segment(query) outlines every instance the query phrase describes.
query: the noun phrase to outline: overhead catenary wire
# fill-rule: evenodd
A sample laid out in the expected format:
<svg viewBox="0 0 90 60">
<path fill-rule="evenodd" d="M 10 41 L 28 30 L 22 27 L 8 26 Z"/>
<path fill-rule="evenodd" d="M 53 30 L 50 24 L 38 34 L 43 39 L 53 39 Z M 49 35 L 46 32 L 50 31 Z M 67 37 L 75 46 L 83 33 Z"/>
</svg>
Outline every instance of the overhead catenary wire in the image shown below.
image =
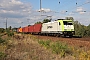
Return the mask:
<svg viewBox="0 0 90 60">
<path fill-rule="evenodd" d="M 76 0 L 75 3 L 76 6 L 75 6 L 63 11 L 64 10 L 60 11 L 59 11 L 59 7 L 57 8 L 58 10 L 56 11 L 44 12 L 47 13 L 51 13 L 49 12 L 55 13 L 68 12 L 75 12 L 72 10 L 78 8 L 76 7 L 81 7 L 82 6 L 90 3 L 90 1 L 85 2 L 81 4 L 78 3 L 78 0 Z M 73 2 L 72 0 L 70 1 L 72 2 L 67 1 L 69 2 L 64 2 L 64 3 L 60 0 L 58 2 L 59 6 L 63 6 L 62 5 L 62 2 L 64 6 L 62 8 L 64 7 L 66 3 L 70 3 L 69 4 Z M 88 12 L 86 11 L 81 11 L 84 12 Z M 40 1 L 41 1 L 42 0 L 40 0 Z M 41 4 L 41 3 L 40 2 L 40 4 Z M 40 7 L 41 7 L 41 6 L 40 5 Z"/>
<path fill-rule="evenodd" d="M 76 8 L 79 7 L 81 7 L 82 6 L 90 3 L 90 1 L 86 2 L 80 5 L 77 5 Z M 85 12 L 87 11 L 82 11 Z M 74 6 L 74 8 L 75 8 L 75 7 Z"/>
<path fill-rule="evenodd" d="M 48 13 L 44 11 L 43 11 L 41 7 L 41 0 L 40 1 L 40 11 L 39 12 L 45 13 L 43 12 Z M 62 1 L 60 0 L 58 2 L 59 6 L 60 5 Z M 58 12 L 60 10 L 58 10 L 57 11 L 57 12 L 54 13 L 60 13 Z M 64 2 L 67 4 L 69 2 Z M 59 7 L 57 8 L 55 9 L 59 9 Z M 64 5 L 66 4 L 61 5 L 63 6 Z M 67 9 L 66 12 L 68 12 Z M 73 2 L 72 0 L 71 3 Z M 49 11 L 52 12 L 54 11 Z M 62 7 L 62 8 L 63 8 L 64 7 Z"/>
<path fill-rule="evenodd" d="M 76 7 L 84 6 L 83 5 L 90 3 L 90 1 L 86 2 Z"/>
<path fill-rule="evenodd" d="M 67 10 L 67 12 L 72 9 L 83 6 L 84 5 L 89 4 L 90 2 L 90 1 L 83 3 L 80 5 L 78 4 L 77 0 L 76 1 L 76 6 Z M 84 11 L 82 12 L 86 12 L 88 11 Z"/>
<path fill-rule="evenodd" d="M 59 0 L 58 3 L 59 3 L 56 9 L 58 9 L 58 10 L 54 12 L 56 13 L 65 12 L 69 12 L 66 10 L 59 11 L 59 8 L 62 8 L 60 10 L 64 8 L 64 6 L 67 6 L 64 4 L 69 4 L 67 3 L 71 4 L 73 1 L 74 0 L 66 1 L 67 2 Z"/>
</svg>

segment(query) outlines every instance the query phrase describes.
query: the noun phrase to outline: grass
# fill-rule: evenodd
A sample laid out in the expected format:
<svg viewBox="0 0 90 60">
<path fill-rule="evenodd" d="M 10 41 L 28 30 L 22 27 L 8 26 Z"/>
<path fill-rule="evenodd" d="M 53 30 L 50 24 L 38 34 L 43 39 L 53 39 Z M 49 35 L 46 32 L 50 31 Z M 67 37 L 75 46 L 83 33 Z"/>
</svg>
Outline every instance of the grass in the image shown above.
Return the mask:
<svg viewBox="0 0 90 60">
<path fill-rule="evenodd" d="M 33 42 L 38 42 L 41 46 L 44 47 L 45 49 L 52 51 L 52 53 L 53 53 L 62 57 L 65 57 L 69 55 L 74 56 L 75 57 L 75 60 L 90 60 L 90 50 L 89 51 L 84 51 L 84 49 L 80 49 L 81 48 L 71 47 L 71 46 L 69 46 L 67 44 L 59 41 L 54 41 L 54 42 L 50 40 L 42 40 L 42 39 L 39 39 L 39 37 L 35 37 L 36 36 L 28 35 L 28 37 L 30 37 L 31 40 L 33 40 Z M 4 40 L 4 39 L 0 38 L 0 44 L 1 44 L 0 46 L 0 60 L 3 60 L 4 57 L 6 57 L 6 54 L 4 52 L 5 49 L 9 48 L 10 49 L 10 47 L 14 47 L 12 44 L 16 42 L 13 42 L 13 40 L 11 40 L 11 37 L 9 37 L 8 38 Z M 31 51 L 29 50 L 30 48 L 27 46 L 27 48 L 25 47 L 23 48 L 21 47 L 21 49 L 23 49 L 24 51 Z M 38 56 L 37 55 L 31 59 L 36 60 L 38 59 Z M 6 41 L 9 41 L 7 42 L 8 44 L 4 44 Z M 32 53 L 35 51 L 32 51 Z M 12 41 L 11 43 L 9 42 Z M 24 41 L 24 43 L 26 42 Z M 10 41 L 9 40 L 10 40 Z M 30 41 L 29 41 L 30 42 Z M 3 45 L 2 45 L 3 44 Z M 22 51 L 22 50 L 21 50 Z M 36 53 L 35 53 L 36 54 Z"/>
<path fill-rule="evenodd" d="M 0 52 L 0 60 L 3 60 L 6 56 L 6 54 L 2 52 Z"/>
<path fill-rule="evenodd" d="M 51 49 L 52 52 L 56 54 L 61 56 L 62 57 L 67 57 L 65 56 L 70 55 L 74 57 L 74 59 L 79 60 L 90 60 L 90 50 L 85 51 L 84 49 L 74 47 L 70 46 L 69 46 L 65 43 L 63 43 L 59 41 L 54 42 L 50 40 L 38 40 L 38 43 L 47 49 Z"/>
<path fill-rule="evenodd" d="M 74 52 L 75 59 L 82 60 L 90 60 L 90 50 L 86 51 L 78 49 L 72 52 Z"/>
<path fill-rule="evenodd" d="M 5 39 L 4 41 L 0 36 L 0 44 L 4 44 L 5 43 Z"/>
<path fill-rule="evenodd" d="M 56 42 L 52 42 L 49 40 L 40 40 L 37 42 L 46 48 L 49 49 L 51 49 L 53 53 L 58 54 L 60 54 L 61 57 L 64 57 L 68 54 L 70 54 L 70 49 L 69 49 L 67 44 L 59 42 L 60 41 Z"/>
<path fill-rule="evenodd" d="M 90 60 L 90 51 L 82 51 L 81 48 L 79 48 L 72 46 L 66 44 L 66 43 L 58 41 L 44 40 L 40 39 L 40 38 L 33 35 L 28 35 L 28 37 L 32 40 L 34 41 L 32 42 L 38 42 L 41 46 L 45 48 L 46 50 L 51 51 L 50 54 L 51 52 L 61 57 L 64 57 L 71 56 L 76 60 Z M 33 59 L 37 59 L 37 57 L 33 57 Z M 28 47 L 26 50 L 28 49 L 28 51 L 29 51 Z"/>
<path fill-rule="evenodd" d="M 9 30 L 5 31 L 7 32 L 7 34 L 9 37 L 14 35 L 14 32 Z"/>
<path fill-rule="evenodd" d="M 5 52 L 4 54 L 6 47 L 5 43 L 7 42 L 0 37 L 0 60 L 3 60 L 6 56 Z"/>
<path fill-rule="evenodd" d="M 48 49 L 49 47 L 50 49 L 50 43 L 51 41 L 50 40 L 42 41 L 44 40 L 40 40 L 37 42 L 43 46 Z"/>
<path fill-rule="evenodd" d="M 68 54 L 70 52 L 67 44 L 59 42 L 56 42 L 52 44 L 51 47 L 52 51 L 57 54 L 60 54 L 62 56 L 60 57 L 65 57 L 67 53 Z"/>
<path fill-rule="evenodd" d="M 4 60 L 7 55 L 6 56 L 5 50 L 9 47 L 11 46 L 8 46 L 10 38 L 11 37 L 6 36 L 8 37 L 4 36 L 6 37 L 2 37 L 5 35 L 1 35 L 3 36 L 0 36 L 0 60 Z M 3 34 L 3 33 L 2 32 L 2 34 Z M 7 35 L 8 35 L 8 34 L 7 33 Z"/>
</svg>

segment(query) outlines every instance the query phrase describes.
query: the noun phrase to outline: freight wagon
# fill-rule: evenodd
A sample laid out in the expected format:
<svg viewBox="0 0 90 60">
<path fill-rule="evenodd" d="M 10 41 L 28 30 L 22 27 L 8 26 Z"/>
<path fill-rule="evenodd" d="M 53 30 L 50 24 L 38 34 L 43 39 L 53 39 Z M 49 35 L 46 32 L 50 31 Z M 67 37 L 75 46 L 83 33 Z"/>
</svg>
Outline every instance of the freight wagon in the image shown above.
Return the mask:
<svg viewBox="0 0 90 60">
<path fill-rule="evenodd" d="M 29 33 L 34 34 L 40 34 L 41 32 L 42 24 L 37 24 L 29 26 Z"/>
<path fill-rule="evenodd" d="M 24 27 L 22 29 L 23 34 L 24 33 L 29 33 L 28 30 L 29 30 L 28 26 Z"/>
</svg>

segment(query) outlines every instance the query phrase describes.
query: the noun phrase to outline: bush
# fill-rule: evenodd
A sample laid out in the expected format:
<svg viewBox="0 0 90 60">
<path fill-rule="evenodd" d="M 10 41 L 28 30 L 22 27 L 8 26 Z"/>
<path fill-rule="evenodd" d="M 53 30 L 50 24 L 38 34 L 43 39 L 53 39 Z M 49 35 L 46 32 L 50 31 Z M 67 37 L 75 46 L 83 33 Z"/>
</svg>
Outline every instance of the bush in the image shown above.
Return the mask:
<svg viewBox="0 0 90 60">
<path fill-rule="evenodd" d="M 6 56 L 6 54 L 2 52 L 0 52 L 0 60 L 3 60 Z"/>
<path fill-rule="evenodd" d="M 90 24 L 87 26 L 81 24 L 77 21 L 74 22 L 75 31 L 75 35 L 82 36 L 82 37 L 86 37 L 90 36 Z"/>
<path fill-rule="evenodd" d="M 87 52 L 81 51 L 81 53 L 79 55 L 79 60 L 90 60 L 90 51 L 85 51 Z"/>
<path fill-rule="evenodd" d="M 69 51 L 69 50 L 67 45 L 65 44 L 60 43 L 62 42 L 55 42 L 57 43 L 53 43 L 51 46 L 52 51 L 57 54 L 60 54 L 62 56 L 60 57 L 65 57 L 67 53 L 68 55 Z"/>
<path fill-rule="evenodd" d="M 39 40 L 38 43 L 47 48 L 51 49 L 53 53 L 58 54 L 60 54 L 61 57 L 65 57 L 67 53 L 68 54 L 71 54 L 71 52 L 67 45 L 58 41 L 59 42 L 51 42 L 50 40 L 42 41 L 44 40 Z"/>
<path fill-rule="evenodd" d="M 15 33 L 9 30 L 6 31 L 8 36 L 13 36 L 14 34 Z"/>
<path fill-rule="evenodd" d="M 40 40 L 37 42 L 47 48 L 51 47 L 50 46 L 50 42 L 52 41 L 48 40 L 44 41 L 42 40 Z"/>
<path fill-rule="evenodd" d="M 7 36 L 13 36 L 15 34 L 12 32 L 7 34 L 9 35 Z"/>
<path fill-rule="evenodd" d="M 0 33 L 4 33 L 5 31 L 5 29 L 4 28 L 0 28 Z"/>
<path fill-rule="evenodd" d="M 0 36 L 0 44 L 3 43 L 5 43 L 5 39 L 4 41 Z"/>
</svg>

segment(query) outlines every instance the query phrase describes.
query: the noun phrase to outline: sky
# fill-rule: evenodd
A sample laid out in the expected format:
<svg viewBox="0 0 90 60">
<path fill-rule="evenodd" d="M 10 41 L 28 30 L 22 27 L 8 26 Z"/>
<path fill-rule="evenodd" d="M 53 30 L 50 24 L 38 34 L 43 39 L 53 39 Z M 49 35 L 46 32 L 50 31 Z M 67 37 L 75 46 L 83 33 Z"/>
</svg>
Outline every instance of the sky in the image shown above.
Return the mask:
<svg viewBox="0 0 90 60">
<path fill-rule="evenodd" d="M 41 0 L 41 10 L 40 7 L 40 0 L 0 0 L 0 28 L 6 28 L 6 19 L 7 21 L 7 27 L 11 26 L 14 27 L 21 27 L 19 26 L 23 27 L 28 25 L 32 25 L 36 22 L 41 21 L 42 23 L 43 19 L 49 18 L 47 19 L 52 19 L 52 21 L 56 20 L 57 19 L 65 19 L 65 17 L 73 17 L 75 21 L 79 21 L 81 24 L 85 25 L 89 25 L 90 23 L 90 0 Z"/>
</svg>

